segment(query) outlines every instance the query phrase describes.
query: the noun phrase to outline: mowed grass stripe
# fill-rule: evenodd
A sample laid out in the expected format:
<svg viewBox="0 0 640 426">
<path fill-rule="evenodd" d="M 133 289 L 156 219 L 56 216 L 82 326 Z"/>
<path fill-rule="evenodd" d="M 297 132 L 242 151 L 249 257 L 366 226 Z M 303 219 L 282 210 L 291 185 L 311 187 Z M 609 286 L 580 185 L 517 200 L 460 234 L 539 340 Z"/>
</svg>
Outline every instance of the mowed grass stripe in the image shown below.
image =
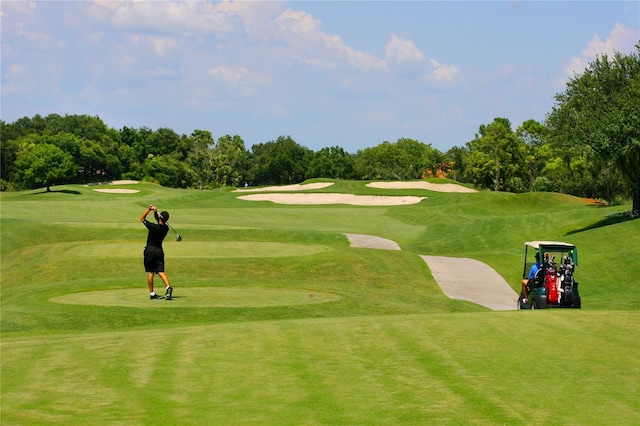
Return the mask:
<svg viewBox="0 0 640 426">
<path fill-rule="evenodd" d="M 172 242 L 170 237 L 164 245 L 165 254 L 174 258 L 205 258 L 209 259 L 220 258 L 276 257 L 306 256 L 321 253 L 332 249 L 328 247 L 312 244 L 281 243 L 271 242 L 246 242 L 224 241 L 192 241 Z M 125 258 L 130 258 L 142 256 L 144 244 L 129 242 L 118 242 L 116 243 L 99 243 L 78 245 L 69 247 L 67 254 L 74 257 Z"/>
<path fill-rule="evenodd" d="M 534 412 L 538 423 L 550 424 L 581 424 L 606 423 L 612 407 L 616 408 L 616 424 L 632 424 L 638 417 L 637 380 L 640 370 L 636 362 L 638 313 L 554 311 L 534 316 L 540 332 L 523 337 L 523 322 L 534 318 L 532 312 L 364 317 L 338 319 L 274 321 L 165 329 L 161 332 L 135 331 L 62 337 L 54 341 L 43 341 L 46 337 L 3 341 L 3 422 L 19 421 L 10 414 L 21 412 L 19 419 L 62 424 L 131 420 L 131 424 L 339 424 L 435 422 L 442 424 L 528 424 Z M 543 332 L 570 320 L 570 335 Z M 624 369 L 611 369 L 611 358 L 628 367 Z M 578 393 L 574 389 L 577 377 L 582 384 Z M 90 410 L 95 401 L 99 401 L 99 410 Z M 25 372 L 33 381 L 18 377 Z M 616 328 L 614 335 L 605 332 Z"/>
</svg>

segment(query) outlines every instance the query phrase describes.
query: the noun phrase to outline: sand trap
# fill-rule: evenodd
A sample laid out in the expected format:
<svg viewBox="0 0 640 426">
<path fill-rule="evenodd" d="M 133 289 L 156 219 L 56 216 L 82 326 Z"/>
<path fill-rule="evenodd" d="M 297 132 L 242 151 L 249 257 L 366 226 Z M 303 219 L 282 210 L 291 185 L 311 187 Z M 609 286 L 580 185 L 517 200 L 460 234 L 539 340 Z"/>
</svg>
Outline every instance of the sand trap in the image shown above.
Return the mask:
<svg viewBox="0 0 640 426">
<path fill-rule="evenodd" d="M 139 192 L 139 190 L 133 189 L 112 188 L 106 188 L 102 189 L 92 189 L 97 192 L 108 193 L 109 193 L 130 194 Z"/>
<path fill-rule="evenodd" d="M 424 181 L 411 181 L 407 182 L 372 182 L 366 185 L 368 187 L 382 189 L 423 189 L 437 192 L 472 193 L 478 192 L 476 190 L 456 184 L 449 183 L 437 184 Z"/>
<path fill-rule="evenodd" d="M 242 188 L 234 190 L 233 192 L 271 192 L 278 191 L 276 192 L 287 191 L 285 192 L 293 191 L 312 190 L 325 188 L 334 184 L 331 182 L 320 182 L 316 183 L 287 185 L 256 188 Z"/>
<path fill-rule="evenodd" d="M 118 181 L 113 181 L 109 183 L 112 185 L 117 185 L 134 184 L 138 184 L 139 182 L 140 181 L 130 180 L 116 180 Z"/>
<path fill-rule="evenodd" d="M 427 197 L 405 196 L 373 196 L 333 193 L 319 193 L 285 194 L 275 193 L 273 194 L 254 194 L 239 196 L 239 199 L 251 201 L 270 201 L 279 204 L 302 205 L 341 204 L 346 204 L 362 206 L 391 206 L 417 204 Z"/>
</svg>

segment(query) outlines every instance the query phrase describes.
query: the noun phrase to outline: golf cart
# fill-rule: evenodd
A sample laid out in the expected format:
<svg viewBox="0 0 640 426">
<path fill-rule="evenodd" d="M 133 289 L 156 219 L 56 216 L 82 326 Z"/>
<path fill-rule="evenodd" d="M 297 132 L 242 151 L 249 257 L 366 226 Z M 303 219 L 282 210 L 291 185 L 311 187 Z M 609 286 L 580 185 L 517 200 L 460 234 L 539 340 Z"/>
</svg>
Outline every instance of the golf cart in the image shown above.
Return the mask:
<svg viewBox="0 0 640 426">
<path fill-rule="evenodd" d="M 526 297 L 524 287 L 518 300 L 518 309 L 541 309 L 557 307 L 564 308 L 581 308 L 581 301 L 578 290 L 578 283 L 574 279 L 574 270 L 578 263 L 578 256 L 577 249 L 574 245 L 562 242 L 544 241 L 525 242 L 525 252 L 523 276 L 523 285 L 528 293 Z M 537 263 L 535 259 L 539 259 L 537 272 L 533 271 L 534 275 L 530 276 L 532 266 Z"/>
</svg>

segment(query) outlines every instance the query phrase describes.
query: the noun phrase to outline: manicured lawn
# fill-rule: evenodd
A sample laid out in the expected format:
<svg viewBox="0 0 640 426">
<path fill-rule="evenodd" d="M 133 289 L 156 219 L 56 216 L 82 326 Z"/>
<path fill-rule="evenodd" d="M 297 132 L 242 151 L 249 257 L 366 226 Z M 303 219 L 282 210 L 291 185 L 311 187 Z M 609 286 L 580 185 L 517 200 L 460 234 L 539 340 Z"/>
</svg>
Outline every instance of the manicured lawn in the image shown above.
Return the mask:
<svg viewBox="0 0 640 426">
<path fill-rule="evenodd" d="M 383 190 L 364 187 L 365 182 L 337 181 L 333 186 L 317 191 L 381 195 L 414 195 L 430 197 L 416 205 L 393 207 L 291 206 L 237 200 L 230 189 L 203 191 L 169 189 L 146 183 L 118 187 L 141 190 L 135 194 L 103 194 L 82 186 L 53 187 L 54 192 L 1 193 L 2 256 L 1 319 L 1 424 L 387 424 L 636 424 L 640 416 L 640 313 L 640 261 L 640 221 L 624 221 L 617 214 L 630 206 L 595 207 L 563 194 L 449 194 L 415 190 Z M 472 303 L 448 299 L 442 294 L 419 254 L 472 257 L 492 265 L 516 290 L 521 276 L 524 240 L 566 240 L 579 246 L 580 262 L 576 275 L 583 300 L 583 310 L 493 312 Z M 137 219 L 151 202 L 171 212 L 171 224 L 184 238 L 177 243 L 172 232 L 165 243 L 167 272 L 175 288 L 173 301 L 149 300 L 141 261 L 146 232 Z M 344 233 L 372 234 L 399 242 L 402 252 L 351 248 Z"/>
</svg>

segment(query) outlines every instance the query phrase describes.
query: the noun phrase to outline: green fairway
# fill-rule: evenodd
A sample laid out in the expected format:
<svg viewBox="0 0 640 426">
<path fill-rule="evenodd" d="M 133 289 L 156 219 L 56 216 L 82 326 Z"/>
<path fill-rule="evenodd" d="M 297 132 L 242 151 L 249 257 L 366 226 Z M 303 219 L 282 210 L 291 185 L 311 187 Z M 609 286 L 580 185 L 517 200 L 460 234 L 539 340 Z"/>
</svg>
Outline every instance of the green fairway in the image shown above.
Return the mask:
<svg viewBox="0 0 640 426">
<path fill-rule="evenodd" d="M 390 207 L 290 205 L 238 200 L 230 188 L 205 191 L 170 189 L 147 183 L 122 185 L 139 193 L 101 193 L 82 186 L 53 187 L 49 194 L 41 190 L 1 194 L 1 421 L 2 425 L 50 424 L 204 425 L 361 424 L 473 424 L 636 425 L 640 416 L 640 292 L 640 221 L 624 221 L 629 206 L 597 207 L 570 196 L 547 193 L 441 193 L 417 189 L 367 189 L 366 182 L 335 181 L 333 186 L 313 192 L 429 197 L 418 204 Z M 517 292 L 523 269 L 524 242 L 528 240 L 563 240 L 578 245 L 580 261 L 576 274 L 584 309 L 494 312 L 473 303 L 446 298 L 419 255 L 470 257 L 494 267 Z M 171 213 L 171 224 L 184 238 L 178 243 L 171 231 L 165 242 L 168 275 L 174 288 L 174 300 L 150 300 L 141 258 L 147 231 L 137 219 L 151 203 Z M 402 251 L 351 248 L 345 233 L 372 235 L 397 241 Z M 156 277 L 157 293 L 164 294 L 161 281 Z"/>
<path fill-rule="evenodd" d="M 316 245 L 290 244 L 271 242 L 197 241 L 189 241 L 167 247 L 167 254 L 175 258 L 241 258 L 302 256 L 313 255 L 330 249 L 329 248 Z M 120 258 L 129 258 L 140 255 L 142 244 L 138 243 L 114 243 L 70 246 L 67 253 L 71 256 L 76 256 Z"/>
</svg>

